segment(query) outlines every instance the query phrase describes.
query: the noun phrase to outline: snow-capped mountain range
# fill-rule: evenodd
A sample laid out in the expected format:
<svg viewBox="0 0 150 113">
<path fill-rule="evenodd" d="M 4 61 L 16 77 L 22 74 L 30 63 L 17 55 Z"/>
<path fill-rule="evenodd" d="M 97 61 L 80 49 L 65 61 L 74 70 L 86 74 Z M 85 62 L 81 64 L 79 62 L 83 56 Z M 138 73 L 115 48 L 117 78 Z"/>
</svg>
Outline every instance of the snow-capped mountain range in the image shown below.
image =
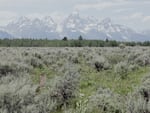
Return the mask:
<svg viewBox="0 0 150 113">
<path fill-rule="evenodd" d="M 8 24 L 7 26 L 3 27 L 4 30 L 11 34 L 15 37 L 22 38 L 47 38 L 51 37 L 55 38 L 59 38 L 59 34 L 56 31 L 56 26 L 57 28 L 56 22 L 55 24 L 51 17 L 46 17 L 42 19 L 37 19 L 39 18 L 33 19 L 33 20 L 26 17 L 20 17 L 19 19 Z"/>
<path fill-rule="evenodd" d="M 50 16 L 45 17 L 41 19 L 37 18 L 33 19 L 30 19 L 26 17 L 21 17 L 18 19 L 9 23 L 7 26 L 0 27 L 0 38 L 40 38 L 57 39 L 61 39 L 65 36 L 66 36 L 71 39 L 76 39 L 81 35 L 86 39 L 100 39 L 104 40 L 106 39 L 122 41 L 141 41 L 150 40 L 150 33 L 148 32 L 144 32 L 138 33 L 135 31 L 125 26 L 113 23 L 110 18 L 107 18 L 101 21 L 93 17 L 88 17 L 84 18 L 79 15 L 79 13 L 75 12 L 71 14 L 66 18 L 64 19 L 62 23 L 58 25 Z M 58 31 L 58 26 L 61 27 L 61 31 Z"/>
</svg>

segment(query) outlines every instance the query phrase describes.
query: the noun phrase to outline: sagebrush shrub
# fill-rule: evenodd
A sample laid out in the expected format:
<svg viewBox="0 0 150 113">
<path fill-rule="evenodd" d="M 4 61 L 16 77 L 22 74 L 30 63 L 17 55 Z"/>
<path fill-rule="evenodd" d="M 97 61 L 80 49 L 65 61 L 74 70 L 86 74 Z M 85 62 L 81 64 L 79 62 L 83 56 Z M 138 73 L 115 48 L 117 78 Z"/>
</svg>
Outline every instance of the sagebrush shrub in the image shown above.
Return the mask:
<svg viewBox="0 0 150 113">
<path fill-rule="evenodd" d="M 106 70 L 110 68 L 110 64 L 108 62 L 104 57 L 100 56 L 101 57 L 96 57 L 92 60 L 94 60 L 93 63 L 94 61 L 94 66 L 97 71 Z"/>
<path fill-rule="evenodd" d="M 87 113 L 100 113 L 98 112 L 103 113 L 123 113 L 124 111 L 123 103 L 121 103 L 119 95 L 115 95 L 113 92 L 108 89 L 100 88 L 95 94 L 90 97 L 88 105 L 88 109 Z"/>
<path fill-rule="evenodd" d="M 36 52 L 33 56 L 39 59 L 43 59 L 42 58 L 41 54 L 37 53 Z"/>
<path fill-rule="evenodd" d="M 0 64 L 0 77 L 6 76 L 9 75 L 17 76 L 20 74 L 18 73 L 25 72 L 29 72 L 30 68 L 29 70 L 30 65 L 29 67 L 26 65 L 20 63 L 20 64 L 15 63 L 17 64 L 13 63 L 6 63 L 8 64 L 4 63 L 6 64 Z"/>
<path fill-rule="evenodd" d="M 138 56 L 135 60 L 136 63 L 140 66 L 145 66 L 150 65 L 150 54 L 142 54 Z"/>
<path fill-rule="evenodd" d="M 58 102 L 60 106 L 67 105 L 70 101 L 71 99 L 76 97 L 76 93 L 78 86 L 79 79 L 79 75 L 78 73 L 73 71 L 73 72 L 69 70 L 70 71 L 66 72 L 64 76 L 62 77 L 64 78 L 57 79 L 55 83 L 54 84 L 51 95 L 52 98 L 57 101 L 57 104 Z"/>
<path fill-rule="evenodd" d="M 72 63 L 78 64 L 79 63 L 79 59 L 78 56 L 70 56 L 70 58 L 68 59 L 70 59 Z"/>
<path fill-rule="evenodd" d="M 31 66 L 33 66 L 35 68 L 42 68 L 43 66 L 43 62 L 40 60 L 35 58 L 31 58 Z"/>
<path fill-rule="evenodd" d="M 121 43 L 122 44 L 119 44 L 120 49 L 124 49 L 126 47 L 125 44 Z"/>
<path fill-rule="evenodd" d="M 118 76 L 119 77 L 122 79 L 123 79 L 127 78 L 128 72 L 128 66 L 129 64 L 125 62 L 121 62 L 117 64 L 116 64 L 114 68 L 115 70 L 115 72 Z"/>
<path fill-rule="evenodd" d="M 7 74 L 15 72 L 14 71 L 14 69 L 12 68 L 15 68 L 8 65 L 2 65 L 4 66 L 0 66 L 0 78 L 2 76 L 6 76 Z"/>
<path fill-rule="evenodd" d="M 122 55 L 122 54 L 115 53 L 111 53 L 110 55 L 110 53 L 106 56 L 107 58 L 109 63 L 113 65 L 114 65 L 124 60 L 123 56 Z"/>
<path fill-rule="evenodd" d="M 128 101 L 127 112 L 130 113 L 150 113 L 150 76 L 146 76 L 148 77 L 144 78 L 142 85 L 132 94 L 131 95 Z"/>
<path fill-rule="evenodd" d="M 131 72 L 136 70 L 140 67 L 138 65 L 134 64 L 129 64 L 128 69 L 129 72 Z"/>
<path fill-rule="evenodd" d="M 28 76 L 21 76 L 17 78 L 13 76 L 12 77 L 10 78 L 10 77 L 6 77 L 5 81 L 0 81 L 0 112 L 3 113 L 49 113 L 54 111 L 55 109 L 56 111 L 57 104 L 52 98 L 50 95 L 51 93 L 49 90 L 45 92 L 37 93 L 36 90 L 38 87 L 37 85 L 33 85 L 30 80 L 30 77 Z M 11 82 L 9 81 L 12 78 Z"/>
<path fill-rule="evenodd" d="M 27 78 L 29 77 L 19 77 L 17 78 L 16 79 L 11 81 L 12 82 L 7 81 L 5 81 L 9 83 L 5 84 L 1 84 L 0 87 L 0 111 L 3 113 L 25 113 L 25 111 L 29 113 L 36 113 L 32 110 L 35 109 L 36 111 L 36 104 L 34 100 L 35 92 L 34 93 L 36 86 L 32 86 Z M 30 108 L 32 107 L 34 106 L 34 108 Z"/>
</svg>

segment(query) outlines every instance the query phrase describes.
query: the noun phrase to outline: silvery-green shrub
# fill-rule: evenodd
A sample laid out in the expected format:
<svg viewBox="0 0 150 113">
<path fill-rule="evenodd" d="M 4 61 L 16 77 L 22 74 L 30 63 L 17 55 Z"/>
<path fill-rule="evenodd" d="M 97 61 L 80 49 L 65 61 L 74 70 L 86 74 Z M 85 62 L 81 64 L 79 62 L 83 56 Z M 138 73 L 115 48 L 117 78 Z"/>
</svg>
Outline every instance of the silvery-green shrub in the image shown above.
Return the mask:
<svg viewBox="0 0 150 113">
<path fill-rule="evenodd" d="M 125 44 L 121 43 L 122 44 L 119 44 L 120 49 L 124 49 L 126 47 Z"/>
<path fill-rule="evenodd" d="M 21 76 L 17 77 L 11 76 L 12 77 L 7 76 L 2 80 L 4 81 L 0 81 L 0 112 L 3 113 L 49 113 L 54 111 L 55 109 L 56 111 L 57 103 L 50 97 L 51 93 L 49 90 L 45 92 L 37 93 L 36 90 L 38 87 L 38 85 L 35 85 L 31 83 L 30 77 L 26 75 L 27 76 Z M 9 80 L 12 79 L 11 81 Z"/>
<path fill-rule="evenodd" d="M 116 75 L 117 74 L 119 78 L 123 79 L 127 78 L 128 72 L 128 63 L 124 62 L 119 62 L 121 63 L 116 64 L 114 68 L 115 70 Z"/>
<path fill-rule="evenodd" d="M 104 57 L 100 56 L 101 57 L 97 57 L 93 58 L 93 60 L 94 66 L 97 71 L 106 70 L 110 68 L 110 66 L 108 62 Z"/>
<path fill-rule="evenodd" d="M 88 109 L 87 113 L 100 113 L 98 112 L 103 113 L 124 113 L 124 107 L 122 102 L 121 104 L 121 97 L 120 99 L 119 95 L 113 93 L 110 89 L 100 88 L 96 93 L 89 98 Z"/>
<path fill-rule="evenodd" d="M 141 86 L 136 90 L 135 91 L 133 94 L 130 94 L 130 98 L 128 99 L 127 110 L 128 113 L 150 113 L 150 76 L 146 76 L 143 80 L 143 82 Z"/>
<path fill-rule="evenodd" d="M 31 61 L 31 66 L 33 66 L 35 68 L 42 68 L 43 66 L 43 65 L 42 61 L 36 58 L 32 58 Z"/>
<path fill-rule="evenodd" d="M 138 56 L 135 60 L 136 63 L 141 66 L 145 66 L 150 65 L 150 55 L 148 54 L 142 54 Z"/>
<path fill-rule="evenodd" d="M 58 103 L 60 107 L 64 105 L 68 105 L 71 99 L 75 98 L 77 95 L 78 86 L 79 80 L 79 76 L 78 72 L 73 71 L 75 70 L 70 71 L 72 70 L 68 70 L 63 77 L 58 77 L 54 82 L 53 86 L 51 90 L 51 95 L 52 99 L 53 99 Z"/>
</svg>

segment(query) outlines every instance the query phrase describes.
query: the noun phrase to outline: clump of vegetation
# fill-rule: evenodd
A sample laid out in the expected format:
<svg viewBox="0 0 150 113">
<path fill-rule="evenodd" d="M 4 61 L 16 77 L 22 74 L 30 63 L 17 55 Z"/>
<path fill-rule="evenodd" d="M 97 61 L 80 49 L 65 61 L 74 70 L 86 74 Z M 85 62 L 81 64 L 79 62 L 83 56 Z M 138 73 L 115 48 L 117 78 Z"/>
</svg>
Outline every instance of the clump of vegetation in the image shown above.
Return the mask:
<svg viewBox="0 0 150 113">
<path fill-rule="evenodd" d="M 130 65 L 125 62 L 121 62 L 117 64 L 116 63 L 115 69 L 115 73 L 122 79 L 123 79 L 127 78 L 128 72 L 128 65 Z"/>
<path fill-rule="evenodd" d="M 28 68 L 28 66 L 24 64 L 12 63 L 11 62 L 9 63 L 3 62 L 5 63 L 0 63 L 0 77 L 7 76 L 8 75 L 19 76 L 19 73 L 24 72 L 29 72 L 30 71 L 29 67 L 30 69 L 30 65 Z"/>
<path fill-rule="evenodd" d="M 2 66 L 1 64 L 0 69 L 0 77 L 3 76 L 5 76 L 10 73 L 13 73 L 14 71 L 13 67 L 12 67 L 8 65 L 4 65 Z"/>
<path fill-rule="evenodd" d="M 126 45 L 122 43 L 118 45 L 120 46 L 119 47 L 122 49 L 124 49 Z"/>
<path fill-rule="evenodd" d="M 123 103 L 121 103 L 121 100 L 119 96 L 114 94 L 111 90 L 103 88 L 101 88 L 95 93 L 97 94 L 92 95 L 89 100 L 88 108 L 89 108 L 87 112 L 90 113 L 100 113 L 98 112 L 107 113 L 123 113 L 124 111 L 123 107 Z"/>
<path fill-rule="evenodd" d="M 36 90 L 38 86 L 36 85 L 30 84 L 32 83 L 28 81 L 26 77 L 21 78 L 14 80 L 11 82 L 5 85 L 1 85 L 0 90 L 1 90 L 0 97 L 0 112 L 5 113 L 44 113 L 51 112 L 56 109 L 57 105 L 57 103 L 51 99 L 53 98 L 50 97 L 50 93 L 51 92 L 47 91 L 48 93 L 43 92 L 39 94 L 37 94 Z"/>
<path fill-rule="evenodd" d="M 137 64 L 130 64 L 128 68 L 129 72 L 132 72 L 140 68 L 139 67 Z"/>
<path fill-rule="evenodd" d="M 77 64 L 80 62 L 79 57 L 76 55 L 72 56 L 69 56 L 69 59 L 72 63 Z"/>
<path fill-rule="evenodd" d="M 27 112 L 29 113 L 33 113 L 37 112 L 36 104 L 34 98 L 35 94 L 34 90 L 35 91 L 36 86 L 32 86 L 28 79 L 26 78 L 28 77 L 20 77 L 10 82 L 8 80 L 5 84 L 1 84 L 0 87 L 0 111 L 3 113 L 23 113 Z"/>
<path fill-rule="evenodd" d="M 148 54 L 141 54 L 143 55 L 139 55 L 135 60 L 136 63 L 141 66 L 145 66 L 150 65 L 150 55 Z"/>
<path fill-rule="evenodd" d="M 43 62 L 40 60 L 35 58 L 31 58 L 31 62 L 30 60 L 31 66 L 33 66 L 33 68 L 42 68 L 43 66 Z"/>
<path fill-rule="evenodd" d="M 66 72 L 64 76 L 59 79 L 60 78 L 56 79 L 56 81 L 53 85 L 51 94 L 50 94 L 53 99 L 56 100 L 56 101 L 59 105 L 61 107 L 65 105 L 68 105 L 71 99 L 75 98 L 77 96 L 77 92 L 79 80 L 79 74 L 76 72 L 68 70 L 70 71 Z"/>
<path fill-rule="evenodd" d="M 108 62 L 104 57 L 100 56 L 100 57 L 93 58 L 94 60 L 94 66 L 97 71 L 106 70 L 110 68 L 110 66 Z"/>
<path fill-rule="evenodd" d="M 128 108 L 127 106 L 128 113 L 149 113 L 150 111 L 150 76 L 146 76 L 143 81 L 142 85 L 132 94 L 131 95 L 131 96 L 128 102 Z"/>
<path fill-rule="evenodd" d="M 106 56 L 108 60 L 109 63 L 113 65 L 114 65 L 122 61 L 124 61 L 124 59 L 122 55 L 123 54 L 115 53 L 112 52 L 111 54 L 109 53 L 110 54 Z"/>
</svg>

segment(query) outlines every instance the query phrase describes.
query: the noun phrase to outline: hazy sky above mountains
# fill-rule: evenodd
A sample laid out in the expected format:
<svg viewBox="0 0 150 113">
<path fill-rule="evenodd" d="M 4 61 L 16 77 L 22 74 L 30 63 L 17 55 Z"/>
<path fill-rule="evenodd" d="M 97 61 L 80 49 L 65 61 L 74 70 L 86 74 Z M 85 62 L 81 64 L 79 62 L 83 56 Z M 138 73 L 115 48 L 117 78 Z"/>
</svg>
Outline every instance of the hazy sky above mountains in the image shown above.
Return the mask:
<svg viewBox="0 0 150 113">
<path fill-rule="evenodd" d="M 115 23 L 122 24 L 130 27 L 136 29 L 134 30 L 139 30 L 150 29 L 150 0 L 0 0 L 0 25 L 4 25 L 8 23 L 10 21 L 18 17 L 23 16 L 33 17 L 52 16 L 55 20 L 59 21 L 63 18 L 68 15 L 72 12 L 78 10 L 76 11 L 80 12 L 81 17 L 84 16 L 92 16 L 96 17 L 100 19 L 105 19 L 103 18 L 110 17 L 113 21 Z"/>
</svg>

